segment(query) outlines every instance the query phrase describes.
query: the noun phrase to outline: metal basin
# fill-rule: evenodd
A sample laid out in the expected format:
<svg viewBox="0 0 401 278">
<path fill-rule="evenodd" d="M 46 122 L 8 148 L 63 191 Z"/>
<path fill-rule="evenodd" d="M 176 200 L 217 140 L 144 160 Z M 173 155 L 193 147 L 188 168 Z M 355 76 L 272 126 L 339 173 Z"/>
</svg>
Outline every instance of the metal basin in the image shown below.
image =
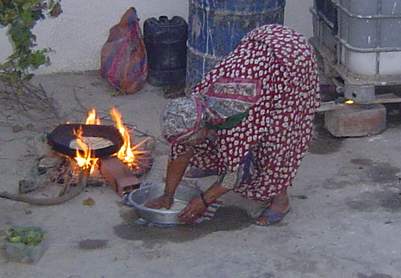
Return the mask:
<svg viewBox="0 0 401 278">
<path fill-rule="evenodd" d="M 165 225 L 171 225 L 182 224 L 177 217 L 180 212 L 192 198 L 200 195 L 200 190 L 189 186 L 184 183 L 179 185 L 177 189 L 174 201 L 175 203 L 170 210 L 162 209 L 153 209 L 145 207 L 144 205 L 147 201 L 162 195 L 164 190 L 164 184 L 150 183 L 128 194 L 125 200 L 127 204 L 135 208 L 138 215 L 145 220 L 151 223 Z"/>
</svg>

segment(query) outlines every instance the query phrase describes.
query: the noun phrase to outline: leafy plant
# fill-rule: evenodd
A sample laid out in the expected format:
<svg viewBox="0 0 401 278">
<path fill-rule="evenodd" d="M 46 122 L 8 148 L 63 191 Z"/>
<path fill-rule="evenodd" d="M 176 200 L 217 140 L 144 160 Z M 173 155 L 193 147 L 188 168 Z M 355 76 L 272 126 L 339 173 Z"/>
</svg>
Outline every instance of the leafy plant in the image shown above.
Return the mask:
<svg viewBox="0 0 401 278">
<path fill-rule="evenodd" d="M 12 243 L 20 243 L 31 246 L 35 246 L 42 242 L 42 241 L 44 237 L 44 233 L 40 228 L 32 227 L 13 227 L 15 228 L 10 228 L 7 232 L 7 241 L 8 241 Z"/>
<path fill-rule="evenodd" d="M 48 16 L 56 17 L 62 12 L 60 4 L 60 0 L 0 0 L 0 26 L 9 28 L 7 32 L 13 44 L 13 52 L 0 67 L 0 78 L 8 82 L 15 83 L 22 80 L 29 80 L 32 76 L 31 71 L 45 64 L 49 64 L 49 59 L 47 55 L 50 49 L 35 49 L 36 43 L 36 36 L 31 32 L 37 22 L 44 19 Z"/>
</svg>

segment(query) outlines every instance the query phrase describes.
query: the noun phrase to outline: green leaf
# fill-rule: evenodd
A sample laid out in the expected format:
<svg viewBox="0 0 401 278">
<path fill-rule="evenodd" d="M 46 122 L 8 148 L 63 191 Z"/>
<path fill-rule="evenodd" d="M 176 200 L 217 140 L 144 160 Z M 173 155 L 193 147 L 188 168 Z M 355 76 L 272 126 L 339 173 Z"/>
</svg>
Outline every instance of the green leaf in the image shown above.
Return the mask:
<svg viewBox="0 0 401 278">
<path fill-rule="evenodd" d="M 18 80 L 29 79 L 32 75 L 30 71 L 39 67 L 50 63 L 50 59 L 47 55 L 50 50 L 46 49 L 32 50 L 35 46 L 36 36 L 32 33 L 32 29 L 39 20 L 44 19 L 47 12 L 52 16 L 57 16 L 62 12 L 59 0 L 0 0 L 0 26 L 8 27 L 8 34 L 12 42 L 13 48 L 13 53 L 8 57 L 4 63 L 0 63 L 0 78 L 18 82 Z"/>
<path fill-rule="evenodd" d="M 33 14 L 31 9 L 27 9 L 29 10 L 23 10 L 20 14 L 21 19 L 24 25 L 27 26 L 31 26 L 33 22 Z"/>
<path fill-rule="evenodd" d="M 93 199 L 89 197 L 89 198 L 86 199 L 82 201 L 82 204 L 85 206 L 91 207 L 95 205 L 95 200 L 93 200 Z"/>
<path fill-rule="evenodd" d="M 18 227 L 16 228 L 12 228 L 7 231 L 7 238 L 6 238 L 9 242 L 16 243 L 21 243 L 32 246 L 38 245 L 43 239 L 44 237 L 44 232 L 40 229 L 33 227 Z"/>
<path fill-rule="evenodd" d="M 31 63 L 34 68 L 36 68 L 46 63 L 46 57 L 43 52 L 38 51 L 31 55 Z"/>
</svg>

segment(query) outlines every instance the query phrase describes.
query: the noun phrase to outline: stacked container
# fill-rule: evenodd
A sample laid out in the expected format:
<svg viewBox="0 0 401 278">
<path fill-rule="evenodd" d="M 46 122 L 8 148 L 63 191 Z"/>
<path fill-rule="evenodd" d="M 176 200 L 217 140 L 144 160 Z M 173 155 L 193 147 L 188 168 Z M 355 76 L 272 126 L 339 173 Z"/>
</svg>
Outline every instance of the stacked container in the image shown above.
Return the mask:
<svg viewBox="0 0 401 278">
<path fill-rule="evenodd" d="M 316 0 L 313 11 L 314 17 L 314 29 L 315 43 L 325 62 L 333 65 L 334 69 L 344 80 L 345 95 L 358 101 L 365 102 L 375 99 L 375 86 L 392 85 L 401 85 L 401 0 Z"/>
<path fill-rule="evenodd" d="M 166 16 L 162 16 L 158 18 L 160 19 L 152 18 L 147 19 L 144 24 L 144 39 L 148 56 L 149 68 L 148 82 L 155 86 L 184 85 L 186 76 L 186 57 L 187 53 L 186 45 L 188 34 L 188 26 L 183 18 L 176 16 L 170 19 Z"/>
</svg>

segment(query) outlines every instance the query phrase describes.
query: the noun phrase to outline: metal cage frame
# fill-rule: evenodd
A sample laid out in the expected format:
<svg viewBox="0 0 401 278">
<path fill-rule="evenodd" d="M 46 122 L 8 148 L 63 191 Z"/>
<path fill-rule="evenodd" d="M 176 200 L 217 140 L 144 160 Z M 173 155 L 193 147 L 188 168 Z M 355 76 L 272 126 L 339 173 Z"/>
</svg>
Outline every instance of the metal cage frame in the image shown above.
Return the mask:
<svg viewBox="0 0 401 278">
<path fill-rule="evenodd" d="M 377 0 L 377 14 L 371 15 L 365 15 L 353 13 L 342 4 L 344 0 L 326 0 L 332 2 L 337 9 L 337 19 L 338 28 L 333 29 L 334 25 L 330 20 L 317 10 L 315 0 L 314 5 L 310 10 L 313 16 L 314 32 L 314 36 L 311 41 L 322 57 L 324 61 L 325 73 L 333 78 L 337 73 L 344 81 L 343 90 L 346 97 L 361 102 L 368 102 L 376 99 L 375 90 L 375 86 L 380 86 L 401 85 L 401 74 L 389 75 L 380 74 L 380 54 L 386 52 L 401 52 L 401 45 L 398 47 L 386 47 L 382 46 L 381 35 L 383 20 L 392 19 L 397 19 L 401 21 L 401 14 L 386 15 L 382 13 L 383 0 Z M 351 44 L 349 36 L 351 32 L 347 32 L 346 38 L 342 32 L 342 25 L 345 21 L 340 18 L 345 15 L 350 18 L 360 20 L 375 20 L 375 30 L 377 39 L 375 47 L 357 47 Z M 344 49 L 355 52 L 362 53 L 375 53 L 376 57 L 375 74 L 371 75 L 358 74 L 353 72 L 348 68 L 349 62 L 346 55 L 343 54 Z M 325 36 L 334 41 L 334 45 L 329 46 L 325 44 Z"/>
</svg>

